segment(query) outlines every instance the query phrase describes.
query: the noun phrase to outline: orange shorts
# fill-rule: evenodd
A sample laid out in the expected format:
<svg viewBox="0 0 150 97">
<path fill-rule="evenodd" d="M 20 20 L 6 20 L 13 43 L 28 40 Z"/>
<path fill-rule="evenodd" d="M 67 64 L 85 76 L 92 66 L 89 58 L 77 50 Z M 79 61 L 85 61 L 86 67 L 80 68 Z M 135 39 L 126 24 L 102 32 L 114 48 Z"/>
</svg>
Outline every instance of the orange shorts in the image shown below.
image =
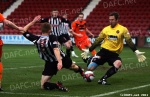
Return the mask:
<svg viewBox="0 0 150 97">
<path fill-rule="evenodd" d="M 77 41 L 76 44 L 76 45 L 80 50 L 85 49 L 89 47 L 90 44 L 91 46 L 91 42 L 88 38 L 86 39 L 81 41 Z"/>
</svg>

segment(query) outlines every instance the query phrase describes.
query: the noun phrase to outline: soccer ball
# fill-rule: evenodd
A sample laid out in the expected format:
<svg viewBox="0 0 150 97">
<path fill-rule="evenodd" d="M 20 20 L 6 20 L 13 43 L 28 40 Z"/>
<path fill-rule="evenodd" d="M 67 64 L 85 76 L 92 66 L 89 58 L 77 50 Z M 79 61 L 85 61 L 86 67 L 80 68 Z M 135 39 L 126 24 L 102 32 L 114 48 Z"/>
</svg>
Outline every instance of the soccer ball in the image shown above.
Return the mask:
<svg viewBox="0 0 150 97">
<path fill-rule="evenodd" d="M 86 77 L 83 79 L 87 82 L 92 82 L 90 81 L 94 80 L 94 73 L 91 71 L 86 71 L 85 74 Z"/>
</svg>

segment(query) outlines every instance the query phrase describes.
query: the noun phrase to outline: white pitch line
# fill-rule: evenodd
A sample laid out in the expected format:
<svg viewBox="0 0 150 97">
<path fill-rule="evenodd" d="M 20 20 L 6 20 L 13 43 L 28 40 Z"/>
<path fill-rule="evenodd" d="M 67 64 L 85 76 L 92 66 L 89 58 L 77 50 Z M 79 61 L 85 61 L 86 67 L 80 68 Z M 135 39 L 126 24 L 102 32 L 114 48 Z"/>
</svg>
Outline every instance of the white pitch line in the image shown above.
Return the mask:
<svg viewBox="0 0 150 97">
<path fill-rule="evenodd" d="M 99 97 L 111 95 L 122 92 L 126 91 L 139 89 L 142 88 L 149 87 L 150 85 L 150 84 L 146 84 L 148 85 L 136 86 L 138 87 L 129 88 L 121 90 L 114 91 L 106 93 L 95 95 L 89 97 Z"/>
<path fill-rule="evenodd" d="M 44 67 L 42 66 L 30 66 L 28 67 L 24 67 L 12 68 L 4 68 L 4 70 L 9 70 L 20 69 L 33 68 L 40 67 Z"/>
<path fill-rule="evenodd" d="M 43 94 L 39 94 L 35 93 L 37 94 L 33 93 L 21 93 L 7 92 L 0 92 L 0 94 L 4 94 L 15 95 L 28 95 L 32 96 L 30 95 L 35 96 L 44 96 L 49 97 L 47 96 L 52 97 L 82 97 L 80 96 L 73 96 L 61 95 L 57 95 Z"/>
<path fill-rule="evenodd" d="M 28 67 L 24 67 L 12 68 L 4 68 L 4 70 L 11 70 L 18 69 L 22 69 L 25 68 L 23 69 L 30 68 L 42 67 L 44 66 L 30 66 Z M 128 57 L 130 58 L 122 58 L 123 60 L 130 59 L 128 60 L 135 59 L 137 58 L 132 58 Z M 85 63 L 83 62 L 76 62 L 77 64 L 80 63 Z M 150 58 L 146 58 L 149 59 L 150 59 Z"/>
</svg>

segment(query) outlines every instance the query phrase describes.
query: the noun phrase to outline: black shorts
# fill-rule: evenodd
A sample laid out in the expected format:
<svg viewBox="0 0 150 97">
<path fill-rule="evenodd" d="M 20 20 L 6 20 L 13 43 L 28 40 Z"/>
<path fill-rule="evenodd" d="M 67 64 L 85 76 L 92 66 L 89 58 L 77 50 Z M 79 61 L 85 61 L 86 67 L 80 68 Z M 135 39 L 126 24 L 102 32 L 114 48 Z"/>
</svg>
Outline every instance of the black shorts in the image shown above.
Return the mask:
<svg viewBox="0 0 150 97">
<path fill-rule="evenodd" d="M 53 76 L 51 75 L 56 75 L 58 70 L 57 69 L 57 64 L 58 62 L 57 61 L 53 62 L 45 61 L 45 65 L 44 69 L 42 73 L 42 75 Z M 72 63 L 72 60 L 68 57 L 67 56 L 62 59 L 63 68 L 67 68 L 67 69 L 71 67 Z"/>
<path fill-rule="evenodd" d="M 60 44 L 62 44 L 70 40 L 70 38 L 68 34 L 63 34 L 58 37 L 58 42 L 59 40 Z"/>
<path fill-rule="evenodd" d="M 120 60 L 121 62 L 121 57 L 120 59 L 119 54 L 109 51 L 103 48 L 97 53 L 97 56 L 100 56 L 100 58 L 94 58 L 93 56 L 92 62 L 94 62 L 98 64 L 98 65 L 102 65 L 107 62 L 110 66 L 115 66 L 113 64 L 116 60 Z"/>
</svg>

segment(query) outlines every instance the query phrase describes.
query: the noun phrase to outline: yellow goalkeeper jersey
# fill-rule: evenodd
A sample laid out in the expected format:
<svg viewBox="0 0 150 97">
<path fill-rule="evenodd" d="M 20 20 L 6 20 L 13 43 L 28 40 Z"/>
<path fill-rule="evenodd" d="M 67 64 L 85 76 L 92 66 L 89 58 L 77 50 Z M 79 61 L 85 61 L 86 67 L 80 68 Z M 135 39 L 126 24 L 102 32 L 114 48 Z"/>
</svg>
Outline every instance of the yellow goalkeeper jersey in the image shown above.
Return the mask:
<svg viewBox="0 0 150 97">
<path fill-rule="evenodd" d="M 110 27 L 112 26 L 108 26 L 103 29 L 99 36 L 100 39 L 104 38 L 102 39 L 104 39 L 102 45 L 101 43 L 101 47 L 113 52 L 118 53 L 118 54 L 121 53 L 121 52 L 123 48 L 123 46 L 124 42 L 123 44 L 124 40 L 123 42 L 124 38 L 128 39 L 126 38 L 131 38 L 127 28 L 119 24 L 118 24 L 113 28 Z"/>
</svg>

